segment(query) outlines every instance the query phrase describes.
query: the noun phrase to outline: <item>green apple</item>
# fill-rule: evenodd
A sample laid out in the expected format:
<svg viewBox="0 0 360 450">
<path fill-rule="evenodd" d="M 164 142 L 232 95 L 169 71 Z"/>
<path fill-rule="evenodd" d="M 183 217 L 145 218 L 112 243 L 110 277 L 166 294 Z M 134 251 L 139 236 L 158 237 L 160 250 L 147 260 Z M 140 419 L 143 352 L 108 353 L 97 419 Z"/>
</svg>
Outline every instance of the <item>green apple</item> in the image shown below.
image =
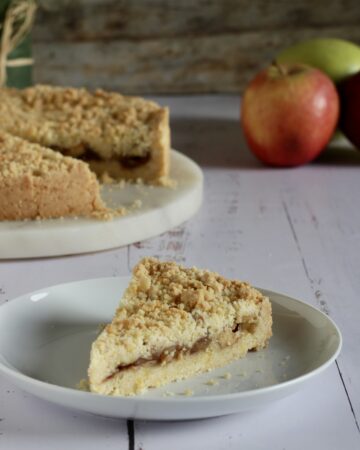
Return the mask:
<svg viewBox="0 0 360 450">
<path fill-rule="evenodd" d="M 360 71 L 360 47 L 353 43 L 345 40 L 333 38 L 316 38 L 301 42 L 290 47 L 281 52 L 275 60 L 279 63 L 299 63 L 306 64 L 319 69 L 328 75 L 336 84 L 342 81 L 346 78 Z"/>
</svg>

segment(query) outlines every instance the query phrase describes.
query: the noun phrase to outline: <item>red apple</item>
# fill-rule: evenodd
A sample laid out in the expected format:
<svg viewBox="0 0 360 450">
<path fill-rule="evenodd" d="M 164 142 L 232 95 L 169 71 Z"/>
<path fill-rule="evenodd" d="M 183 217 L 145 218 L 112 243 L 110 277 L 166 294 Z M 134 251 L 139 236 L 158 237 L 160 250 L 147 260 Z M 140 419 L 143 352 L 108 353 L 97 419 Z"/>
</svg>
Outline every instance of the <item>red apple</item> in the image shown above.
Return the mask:
<svg viewBox="0 0 360 450">
<path fill-rule="evenodd" d="M 360 149 L 360 72 L 346 79 L 339 85 L 341 103 L 340 128 L 346 136 L 356 147 Z"/>
<path fill-rule="evenodd" d="M 295 166 L 309 162 L 318 156 L 328 143 L 337 125 L 339 113 L 339 97 L 334 84 L 329 77 L 317 69 L 302 65 L 294 65 L 274 64 L 257 75 L 250 83 L 244 93 L 241 110 L 241 122 L 245 137 L 251 150 L 264 163 L 275 166 Z"/>
</svg>

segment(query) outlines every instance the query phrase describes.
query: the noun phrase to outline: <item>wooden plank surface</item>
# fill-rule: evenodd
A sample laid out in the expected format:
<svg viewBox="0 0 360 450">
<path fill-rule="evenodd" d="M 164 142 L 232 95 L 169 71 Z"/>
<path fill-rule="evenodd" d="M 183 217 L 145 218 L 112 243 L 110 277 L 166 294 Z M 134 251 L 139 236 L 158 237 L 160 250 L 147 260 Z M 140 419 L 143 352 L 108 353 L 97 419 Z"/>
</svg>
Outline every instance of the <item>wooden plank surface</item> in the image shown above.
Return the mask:
<svg viewBox="0 0 360 450">
<path fill-rule="evenodd" d="M 176 450 L 205 448 L 209 450 L 237 450 L 241 449 L 252 450 L 277 449 L 296 450 L 310 449 L 333 450 L 345 449 L 350 450 L 356 450 L 359 445 L 359 438 L 351 421 L 347 405 L 337 381 L 338 375 L 335 369 L 331 371 L 315 382 L 306 390 L 274 404 L 270 409 L 206 420 L 168 423 L 135 422 L 135 449 L 140 450 Z M 343 440 L 346 432 L 347 437 Z"/>
<path fill-rule="evenodd" d="M 350 30 L 353 38 L 360 41 L 360 30 L 357 25 L 352 27 L 337 27 L 324 29 L 317 31 L 310 29 L 295 30 L 290 34 L 285 30 L 276 30 L 269 32 L 251 32 L 213 36 L 180 37 L 164 39 L 148 39 L 140 42 L 129 40 L 89 42 L 59 42 L 52 44 L 38 42 L 34 47 L 35 62 L 34 73 L 36 82 L 63 85 L 86 86 L 92 88 L 100 87 L 134 93 L 167 93 L 240 92 L 255 73 L 270 63 L 281 49 L 300 39 L 316 36 L 334 36 L 346 38 Z"/>
<path fill-rule="evenodd" d="M 200 35 L 207 36 L 254 30 L 264 31 L 274 29 L 286 29 L 291 32 L 295 29 L 353 25 L 357 25 L 360 19 L 360 10 L 357 0 L 337 0 L 329 2 L 325 0 L 294 0 L 290 2 L 283 0 L 278 1 L 272 0 L 194 0 L 139 0 L 135 1 L 127 0 L 46 0 L 40 2 L 34 35 L 35 41 L 110 41 L 130 38 L 138 41 L 158 37 L 164 38 L 188 35 Z"/>
<path fill-rule="evenodd" d="M 115 89 L 133 93 L 173 93 L 240 92 L 257 70 L 269 64 L 280 50 L 295 42 L 312 37 L 339 37 L 360 43 L 360 8 L 357 0 L 317 1 L 303 0 L 287 1 L 245 0 L 202 0 L 179 2 L 175 0 L 142 0 L 134 2 L 128 1 L 102 0 L 42 1 L 34 30 L 35 82 Z"/>
<path fill-rule="evenodd" d="M 360 154 L 353 150 L 329 151 L 316 163 L 295 169 L 272 169 L 263 167 L 247 150 L 238 124 L 239 100 L 236 96 L 210 96 L 206 97 L 168 97 L 157 99 L 171 108 L 174 147 L 188 154 L 203 166 L 205 174 L 205 200 L 200 212 L 189 222 L 156 238 L 119 249 L 88 255 L 27 261 L 0 261 L 0 302 L 7 301 L 20 294 L 52 284 L 93 277 L 126 275 L 141 256 L 150 255 L 173 259 L 184 264 L 210 268 L 230 277 L 239 277 L 259 286 L 286 293 L 319 307 L 337 322 L 344 336 L 344 346 L 337 363 L 305 389 L 265 409 L 216 419 L 168 424 L 137 421 L 129 422 L 99 418 L 63 409 L 31 397 L 0 378 L 0 446 L 10 450 L 75 447 L 81 450 L 104 447 L 109 449 L 128 448 L 147 450 L 208 448 L 216 450 L 245 448 L 251 449 L 275 448 L 293 450 L 312 448 L 319 450 L 354 450 L 360 446 L 359 420 L 360 416 L 360 360 L 358 348 L 359 337 L 360 245 L 359 237 L 360 215 L 358 205 Z"/>
</svg>

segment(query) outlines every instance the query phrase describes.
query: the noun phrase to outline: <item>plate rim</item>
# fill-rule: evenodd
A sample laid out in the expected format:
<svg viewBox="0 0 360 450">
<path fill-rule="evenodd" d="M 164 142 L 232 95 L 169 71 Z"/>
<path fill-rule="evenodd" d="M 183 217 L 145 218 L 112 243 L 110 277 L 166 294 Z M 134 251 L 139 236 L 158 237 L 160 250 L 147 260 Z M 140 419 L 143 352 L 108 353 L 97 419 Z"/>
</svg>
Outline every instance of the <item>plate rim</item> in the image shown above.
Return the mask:
<svg viewBox="0 0 360 450">
<path fill-rule="evenodd" d="M 25 383 L 34 385 L 48 391 L 54 391 L 59 394 L 86 398 L 93 396 L 103 402 L 116 403 L 120 401 L 136 404 L 140 402 L 166 404 L 189 403 L 202 403 L 217 402 L 231 400 L 233 401 L 285 389 L 298 384 L 300 385 L 304 382 L 318 375 L 324 371 L 334 362 L 341 352 L 343 341 L 342 333 L 334 320 L 319 309 L 309 303 L 284 293 L 254 286 L 257 289 L 269 297 L 272 303 L 272 300 L 269 294 L 280 296 L 307 307 L 327 320 L 332 326 L 338 340 L 336 349 L 330 357 L 318 367 L 292 379 L 288 380 L 280 381 L 274 385 L 237 392 L 223 394 L 205 395 L 190 397 L 145 397 L 140 395 L 132 396 L 110 396 L 84 391 L 78 389 L 52 384 L 32 377 L 23 373 L 15 368 L 10 367 L 3 363 L 1 359 L 6 360 L 0 352 L 0 374 L 4 375 L 11 380 L 15 379 Z M 100 277 L 83 279 L 74 281 L 47 286 L 18 296 L 0 305 L 0 316 L 3 308 L 11 307 L 12 302 L 20 302 L 25 300 L 25 297 L 39 293 L 47 289 L 54 289 L 65 286 L 69 287 L 74 284 L 80 284 L 86 282 L 92 282 L 121 281 L 128 282 L 131 277 L 129 274 L 124 276 Z M 27 390 L 21 386 L 14 382 L 19 389 Z M 60 403 L 50 400 L 53 403 L 59 404 Z"/>
</svg>

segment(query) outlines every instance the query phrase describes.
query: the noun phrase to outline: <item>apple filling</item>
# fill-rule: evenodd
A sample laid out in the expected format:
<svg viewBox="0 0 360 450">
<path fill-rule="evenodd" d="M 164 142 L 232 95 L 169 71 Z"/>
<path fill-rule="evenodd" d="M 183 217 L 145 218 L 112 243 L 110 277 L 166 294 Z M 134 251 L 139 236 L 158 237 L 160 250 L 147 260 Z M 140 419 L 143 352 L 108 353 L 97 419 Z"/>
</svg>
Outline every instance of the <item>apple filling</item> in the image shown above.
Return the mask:
<svg viewBox="0 0 360 450">
<path fill-rule="evenodd" d="M 257 322 L 245 322 L 243 323 L 235 323 L 232 328 L 225 330 L 216 337 L 218 338 L 210 338 L 209 336 L 205 336 L 198 339 L 192 346 L 174 345 L 166 348 L 161 351 L 154 354 L 147 358 L 141 357 L 128 364 L 119 364 L 114 372 L 105 378 L 102 382 L 106 382 L 122 371 L 145 365 L 164 365 L 169 363 L 174 360 L 182 359 L 183 357 L 204 351 L 208 348 L 211 343 L 216 343 L 218 349 L 222 349 L 230 345 L 234 345 L 239 340 L 242 333 L 253 333 L 257 325 Z M 229 339 L 229 335 L 233 336 Z"/>
<path fill-rule="evenodd" d="M 121 165 L 126 169 L 131 169 L 139 167 L 144 165 L 150 161 L 150 155 L 151 157 L 150 151 L 148 151 L 143 155 L 133 155 L 121 156 L 119 159 Z"/>
<path fill-rule="evenodd" d="M 78 158 L 86 162 L 95 161 L 103 161 L 104 159 L 99 156 L 96 152 L 89 148 L 84 144 L 79 144 L 69 148 L 64 148 L 57 146 L 51 146 L 52 150 L 58 151 L 66 156 Z M 116 158 L 112 158 L 107 161 L 120 163 L 124 169 L 134 169 L 144 165 L 148 163 L 151 158 L 151 153 L 148 149 L 144 154 L 140 155 L 121 155 Z"/>
</svg>

